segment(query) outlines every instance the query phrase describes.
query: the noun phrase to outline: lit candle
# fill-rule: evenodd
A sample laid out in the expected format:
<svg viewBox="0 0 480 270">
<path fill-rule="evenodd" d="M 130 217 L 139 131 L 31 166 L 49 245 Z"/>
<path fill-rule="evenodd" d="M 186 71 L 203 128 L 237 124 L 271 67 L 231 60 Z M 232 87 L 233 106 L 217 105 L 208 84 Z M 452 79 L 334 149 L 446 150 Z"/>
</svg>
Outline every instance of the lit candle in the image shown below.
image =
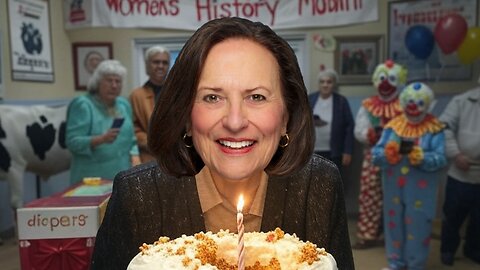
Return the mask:
<svg viewBox="0 0 480 270">
<path fill-rule="evenodd" d="M 241 194 L 238 202 L 237 205 L 237 220 L 238 240 L 238 244 L 237 248 L 238 254 L 237 262 L 239 270 L 244 270 L 245 268 L 245 261 L 244 257 L 245 253 L 244 244 L 244 229 L 243 218 L 243 214 L 242 212 L 244 203 L 243 196 Z"/>
</svg>

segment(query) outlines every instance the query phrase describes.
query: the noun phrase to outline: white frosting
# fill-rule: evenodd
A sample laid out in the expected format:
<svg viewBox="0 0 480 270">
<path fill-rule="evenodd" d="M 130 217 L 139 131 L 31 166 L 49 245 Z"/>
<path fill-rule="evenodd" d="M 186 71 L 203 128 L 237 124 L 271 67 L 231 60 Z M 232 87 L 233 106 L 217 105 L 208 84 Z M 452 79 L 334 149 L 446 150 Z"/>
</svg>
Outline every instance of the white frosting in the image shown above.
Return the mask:
<svg viewBox="0 0 480 270">
<path fill-rule="evenodd" d="M 227 263 L 231 265 L 236 265 L 237 261 L 237 249 L 238 235 L 226 231 L 222 231 L 216 234 L 210 232 L 197 234 L 194 236 L 183 236 L 174 240 L 166 241 L 158 241 L 152 245 L 148 245 L 144 244 L 142 251 L 133 258 L 128 267 L 127 270 L 176 269 L 198 269 L 202 270 L 215 269 L 220 269 L 215 266 L 206 263 L 202 265 L 201 261 L 198 257 L 197 249 L 198 245 L 207 243 L 201 239 L 211 239 L 217 244 L 212 247 L 216 251 L 214 257 L 217 261 L 222 259 Z M 281 269 L 315 270 L 337 270 L 336 262 L 332 255 L 328 253 L 322 248 L 318 248 L 313 244 L 300 241 L 295 235 L 285 234 L 280 230 L 283 236 L 277 238 L 272 241 L 266 241 L 267 238 L 271 239 L 277 231 L 266 233 L 253 232 L 244 234 L 245 248 L 245 266 L 252 266 L 258 261 L 263 267 L 270 264 L 272 257 L 276 259 L 280 265 Z M 310 265 L 307 259 L 302 260 L 302 248 L 310 247 Z"/>
</svg>

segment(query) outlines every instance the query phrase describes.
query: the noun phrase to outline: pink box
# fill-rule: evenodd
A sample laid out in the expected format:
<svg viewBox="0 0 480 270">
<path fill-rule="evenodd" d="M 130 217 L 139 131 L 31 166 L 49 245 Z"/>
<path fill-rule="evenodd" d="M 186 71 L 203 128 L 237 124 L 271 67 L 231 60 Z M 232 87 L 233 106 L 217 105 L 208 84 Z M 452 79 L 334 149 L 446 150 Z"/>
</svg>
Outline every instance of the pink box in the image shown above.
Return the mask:
<svg viewBox="0 0 480 270">
<path fill-rule="evenodd" d="M 102 221 L 108 200 L 111 194 L 112 181 L 103 180 L 97 185 L 86 185 L 81 183 L 55 195 L 30 202 L 24 207 L 17 210 L 17 220 L 20 258 L 22 270 L 57 270 L 70 269 L 77 270 L 89 269 L 90 262 L 93 251 L 96 233 Z"/>
</svg>

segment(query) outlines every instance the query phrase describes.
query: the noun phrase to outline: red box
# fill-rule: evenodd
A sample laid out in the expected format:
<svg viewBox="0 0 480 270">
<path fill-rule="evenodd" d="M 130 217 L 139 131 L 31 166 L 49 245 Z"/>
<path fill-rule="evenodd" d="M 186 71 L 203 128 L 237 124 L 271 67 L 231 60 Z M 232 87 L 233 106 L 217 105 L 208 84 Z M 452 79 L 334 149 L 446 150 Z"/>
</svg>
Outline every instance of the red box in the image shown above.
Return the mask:
<svg viewBox="0 0 480 270">
<path fill-rule="evenodd" d="M 107 203 L 111 193 L 112 181 L 102 181 L 96 185 L 86 185 L 81 183 L 53 196 L 39 199 L 31 202 L 24 207 L 17 210 L 17 220 L 20 258 L 22 270 L 78 270 L 89 269 L 96 233 L 103 218 Z"/>
</svg>

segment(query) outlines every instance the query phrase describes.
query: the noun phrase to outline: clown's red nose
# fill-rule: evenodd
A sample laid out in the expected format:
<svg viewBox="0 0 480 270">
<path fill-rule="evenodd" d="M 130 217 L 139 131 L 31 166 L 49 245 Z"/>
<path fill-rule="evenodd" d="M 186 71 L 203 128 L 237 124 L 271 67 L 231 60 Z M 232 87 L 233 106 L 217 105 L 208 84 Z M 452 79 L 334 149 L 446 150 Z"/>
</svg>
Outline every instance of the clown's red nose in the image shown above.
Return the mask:
<svg viewBox="0 0 480 270">
<path fill-rule="evenodd" d="M 383 91 L 386 91 L 391 89 L 392 87 L 392 85 L 387 81 L 389 80 L 383 80 L 380 84 L 378 88 Z"/>
</svg>

